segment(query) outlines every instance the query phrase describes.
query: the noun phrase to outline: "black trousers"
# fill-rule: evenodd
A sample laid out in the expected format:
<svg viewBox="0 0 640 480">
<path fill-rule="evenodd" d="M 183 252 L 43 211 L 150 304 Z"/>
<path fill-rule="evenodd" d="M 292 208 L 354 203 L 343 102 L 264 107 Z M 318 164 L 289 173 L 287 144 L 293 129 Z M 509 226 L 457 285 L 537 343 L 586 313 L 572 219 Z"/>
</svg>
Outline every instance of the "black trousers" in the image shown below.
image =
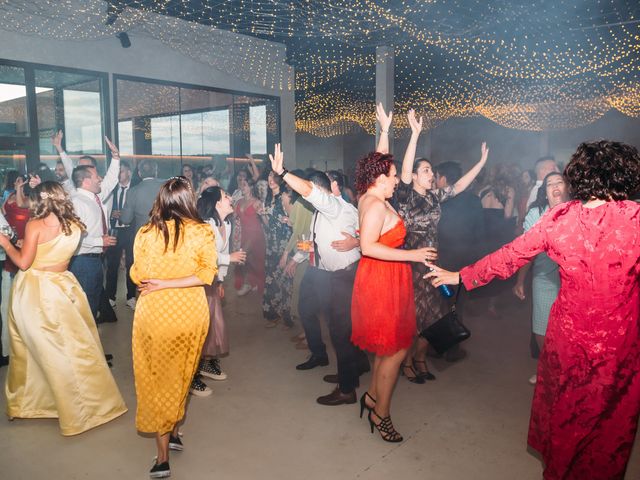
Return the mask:
<svg viewBox="0 0 640 480">
<path fill-rule="evenodd" d="M 352 330 L 351 319 L 351 302 L 356 269 L 356 265 L 352 265 L 350 269 L 329 272 L 312 267 L 308 268 L 302 281 L 299 302 L 299 312 L 309 347 L 314 356 L 326 356 L 326 347 L 321 337 L 319 315 L 324 312 L 328 320 L 328 329 L 334 349 L 336 353 L 339 384 L 340 390 L 344 393 L 349 393 L 353 391 L 358 383 L 359 375 L 364 366 L 368 366 L 368 360 L 365 354 L 351 343 L 350 339 Z"/>
<path fill-rule="evenodd" d="M 116 295 L 120 260 L 123 250 L 125 254 L 127 300 L 136 296 L 136 285 L 130 280 L 129 271 L 133 262 L 133 250 L 134 232 L 132 227 L 124 227 L 117 230 L 117 244 L 107 249 L 105 253 L 106 269 L 106 278 L 105 293 L 108 299 L 115 300 Z"/>
</svg>

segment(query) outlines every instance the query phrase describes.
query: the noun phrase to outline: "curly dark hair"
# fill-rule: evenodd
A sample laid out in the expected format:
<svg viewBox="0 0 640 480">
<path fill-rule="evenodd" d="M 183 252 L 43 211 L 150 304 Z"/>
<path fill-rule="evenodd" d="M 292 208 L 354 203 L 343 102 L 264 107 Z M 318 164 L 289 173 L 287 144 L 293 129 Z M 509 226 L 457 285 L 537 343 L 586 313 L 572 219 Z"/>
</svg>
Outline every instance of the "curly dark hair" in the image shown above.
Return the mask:
<svg viewBox="0 0 640 480">
<path fill-rule="evenodd" d="M 357 161 L 355 173 L 355 186 L 358 194 L 362 195 L 372 186 L 380 175 L 388 175 L 394 162 L 394 157 L 390 154 L 385 154 L 378 152 L 372 152 Z"/>
<path fill-rule="evenodd" d="M 625 200 L 637 193 L 640 188 L 640 155 L 635 147 L 623 143 L 606 140 L 602 140 L 594 142 L 585 142 L 580 145 L 572 157 L 564 172 L 574 198 L 585 201 L 592 199 L 609 200 Z"/>
<path fill-rule="evenodd" d="M 36 186 L 30 193 L 29 200 L 30 213 L 32 219 L 41 219 L 46 217 L 50 214 L 54 214 L 59 221 L 63 232 L 66 236 L 71 235 L 71 226 L 76 225 L 83 233 L 86 229 L 85 225 L 75 213 L 73 205 L 68 195 L 60 184 L 55 181 L 45 181 Z"/>
</svg>

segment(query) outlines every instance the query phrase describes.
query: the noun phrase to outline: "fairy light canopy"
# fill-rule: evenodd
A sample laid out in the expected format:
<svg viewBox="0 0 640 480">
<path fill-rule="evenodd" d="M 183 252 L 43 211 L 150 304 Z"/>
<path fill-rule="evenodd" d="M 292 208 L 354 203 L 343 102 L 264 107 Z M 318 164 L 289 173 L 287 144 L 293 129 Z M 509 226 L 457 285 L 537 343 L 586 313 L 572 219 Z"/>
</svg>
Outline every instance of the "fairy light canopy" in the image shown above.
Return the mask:
<svg viewBox="0 0 640 480">
<path fill-rule="evenodd" d="M 274 88 L 296 90 L 296 129 L 321 136 L 343 134 L 360 128 L 372 133 L 374 120 L 376 46 L 392 46 L 395 54 L 395 103 L 398 114 L 414 107 L 432 127 L 451 117 L 484 116 L 505 127 L 533 131 L 579 127 L 591 123 L 613 108 L 628 116 L 640 117 L 640 3 L 636 0 L 372 0 L 227 0 L 134 0 L 84 1 L 81 9 L 67 7 L 75 1 L 31 0 L 0 3 L 0 27 L 30 32 L 41 35 L 54 34 L 73 39 L 97 38 L 123 31 L 142 31 L 200 60 L 244 75 L 243 79 Z M 281 68 L 281 50 L 265 48 L 264 42 L 252 42 L 252 37 L 283 43 L 287 46 L 287 62 L 295 68 L 295 85 L 291 85 Z M 212 40 L 219 40 L 222 30 L 247 35 L 236 39 L 234 58 L 226 58 L 222 48 L 211 51 Z M 73 26 L 88 25 L 79 32 Z"/>
</svg>

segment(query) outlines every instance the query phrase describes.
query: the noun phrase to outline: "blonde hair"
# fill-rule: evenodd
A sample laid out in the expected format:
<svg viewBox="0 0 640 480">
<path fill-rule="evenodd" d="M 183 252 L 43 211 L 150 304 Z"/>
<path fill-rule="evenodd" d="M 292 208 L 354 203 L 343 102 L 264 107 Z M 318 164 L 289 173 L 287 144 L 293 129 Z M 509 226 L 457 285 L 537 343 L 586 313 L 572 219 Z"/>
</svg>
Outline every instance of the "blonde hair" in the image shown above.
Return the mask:
<svg viewBox="0 0 640 480">
<path fill-rule="evenodd" d="M 78 216 L 75 214 L 72 202 L 62 186 L 58 182 L 50 181 L 44 181 L 33 189 L 29 198 L 31 218 L 36 219 L 46 218 L 49 214 L 54 214 L 60 222 L 61 228 L 65 235 L 71 235 L 71 225 L 77 225 L 83 232 L 87 229 Z"/>
</svg>

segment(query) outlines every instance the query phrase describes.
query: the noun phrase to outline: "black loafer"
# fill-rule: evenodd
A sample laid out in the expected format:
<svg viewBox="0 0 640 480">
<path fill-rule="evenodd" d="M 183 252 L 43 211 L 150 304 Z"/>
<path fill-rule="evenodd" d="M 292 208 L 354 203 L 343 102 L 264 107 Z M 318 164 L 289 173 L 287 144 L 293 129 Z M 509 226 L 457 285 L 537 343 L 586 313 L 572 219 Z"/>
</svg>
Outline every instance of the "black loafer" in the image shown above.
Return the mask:
<svg viewBox="0 0 640 480">
<path fill-rule="evenodd" d="M 320 357 L 312 355 L 308 360 L 296 366 L 296 370 L 309 370 L 314 368 L 318 366 L 326 366 L 329 364 L 328 357 Z"/>
</svg>

